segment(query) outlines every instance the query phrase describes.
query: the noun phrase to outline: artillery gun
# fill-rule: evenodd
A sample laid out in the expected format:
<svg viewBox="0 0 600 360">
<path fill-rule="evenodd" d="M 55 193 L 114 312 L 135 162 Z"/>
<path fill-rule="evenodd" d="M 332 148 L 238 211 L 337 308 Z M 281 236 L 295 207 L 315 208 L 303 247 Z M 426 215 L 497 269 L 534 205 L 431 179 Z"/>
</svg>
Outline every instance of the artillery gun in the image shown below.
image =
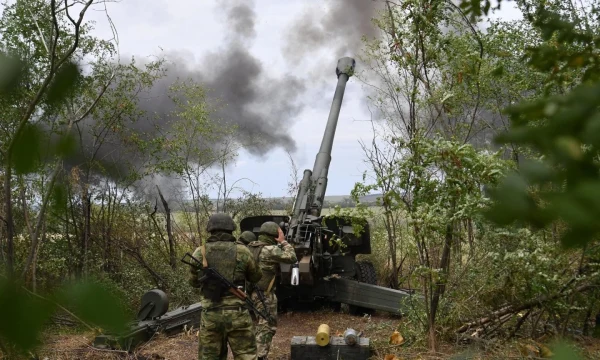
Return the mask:
<svg viewBox="0 0 600 360">
<path fill-rule="evenodd" d="M 140 308 L 135 320 L 129 324 L 129 329 L 123 333 L 119 334 L 101 334 L 96 336 L 92 345 L 99 349 L 115 349 L 127 351 L 133 351 L 137 346 L 150 340 L 155 334 L 160 333 L 167 335 L 173 335 L 182 332 L 187 329 L 190 330 L 198 327 L 200 322 L 200 316 L 202 309 L 201 304 L 197 303 L 187 306 L 182 306 L 168 312 L 169 302 L 167 294 L 158 289 L 154 289 L 147 292 L 142 296 Z"/>
<path fill-rule="evenodd" d="M 409 293 L 378 286 L 374 266 L 369 262 L 356 260 L 357 255 L 371 253 L 369 225 L 366 219 L 344 216 L 322 216 L 334 138 L 343 98 L 347 82 L 354 72 L 356 61 L 348 56 L 338 60 L 336 71 L 338 81 L 321 145 L 312 169 L 305 170 L 295 199 L 291 216 L 262 215 L 244 218 L 240 224 L 240 231 L 251 231 L 258 235 L 260 227 L 265 221 L 273 221 L 280 224 L 288 242 L 294 246 L 299 262 L 293 265 L 281 264 L 277 290 L 277 296 L 281 305 L 297 302 L 310 302 L 323 299 L 337 306 L 342 303 L 348 304 L 352 313 L 362 313 L 379 310 L 400 314 L 401 299 L 410 295 Z"/>
<path fill-rule="evenodd" d="M 294 246 L 299 262 L 293 265 L 281 264 L 278 276 L 277 296 L 280 304 L 300 302 L 312 303 L 316 300 L 325 300 L 337 306 L 344 303 L 349 305 L 352 313 L 359 314 L 377 310 L 398 314 L 403 313 L 401 300 L 412 294 L 376 285 L 376 274 L 373 266 L 370 262 L 356 260 L 357 255 L 371 253 L 369 225 L 366 220 L 354 217 L 321 216 L 326 189 L 334 137 L 347 81 L 353 74 L 356 60 L 346 57 L 338 60 L 336 71 L 338 81 L 323 139 L 312 170 L 305 170 L 294 204 L 291 216 L 264 215 L 244 218 L 240 223 L 240 231 L 251 231 L 258 235 L 261 225 L 268 220 L 281 224 L 288 242 Z M 128 331 L 123 334 L 105 334 L 95 337 L 94 347 L 126 350 L 131 351 L 138 345 L 151 339 L 156 333 L 175 334 L 190 328 L 197 328 L 202 308 L 199 303 L 181 307 L 168 312 L 168 298 L 164 292 L 154 289 L 144 294 L 137 320 L 132 322 Z"/>
</svg>

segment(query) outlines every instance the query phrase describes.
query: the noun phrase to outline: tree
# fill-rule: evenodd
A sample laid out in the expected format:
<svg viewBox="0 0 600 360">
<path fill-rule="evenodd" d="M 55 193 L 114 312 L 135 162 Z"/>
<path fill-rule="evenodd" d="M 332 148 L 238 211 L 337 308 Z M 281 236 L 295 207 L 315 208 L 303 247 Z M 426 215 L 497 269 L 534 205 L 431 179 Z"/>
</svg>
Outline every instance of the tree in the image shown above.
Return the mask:
<svg viewBox="0 0 600 360">
<path fill-rule="evenodd" d="M 166 174 L 175 174 L 187 184 L 188 190 L 183 194 L 183 198 L 192 197 L 192 211 L 184 204 L 184 213 L 186 217 L 191 214 L 194 216 L 193 221 L 186 219 L 191 232 L 202 233 L 202 218 L 207 218 L 211 211 L 211 204 L 206 194 L 208 188 L 207 183 L 212 182 L 210 170 L 215 166 L 220 165 L 224 167 L 230 156 L 234 155 L 226 145 L 221 153 L 219 142 L 224 139 L 235 130 L 220 125 L 218 119 L 214 118 L 214 106 L 207 102 L 205 90 L 202 85 L 189 80 L 177 82 L 170 87 L 170 96 L 176 105 L 170 131 L 165 136 L 165 142 L 162 147 L 168 156 L 165 160 L 158 163 L 158 169 Z"/>
<path fill-rule="evenodd" d="M 53 0 L 29 0 L 5 6 L 0 25 L 2 33 L 3 69 L 16 76 L 10 80 L 10 86 L 0 105 L 3 120 L 4 136 L 0 153 L 4 167 L 4 190 L 3 194 L 4 210 L 3 220 L 6 227 L 7 269 L 10 275 L 14 272 L 14 229 L 12 190 L 13 170 L 18 174 L 28 174 L 40 167 L 36 162 L 39 156 L 42 126 L 59 133 L 69 132 L 73 125 L 85 118 L 93 109 L 111 81 L 104 82 L 89 102 L 80 102 L 76 111 L 68 111 L 64 98 L 84 88 L 86 81 L 82 78 L 76 62 L 91 53 L 105 55 L 114 51 L 112 44 L 94 39 L 88 35 L 90 27 L 83 24 L 83 19 L 94 0 L 85 1 L 78 17 L 73 18 L 70 13 L 73 4 L 66 4 L 62 8 Z M 32 247 L 24 273 L 32 261 L 35 252 L 47 205 L 60 169 L 60 159 L 54 166 L 32 234 Z M 62 155 L 60 146 L 54 149 L 57 156 Z"/>
<path fill-rule="evenodd" d="M 436 349 L 436 332 L 435 327 L 441 298 L 444 294 L 447 282 L 450 277 L 451 262 L 453 258 L 460 262 L 463 256 L 459 253 L 452 256 L 452 250 L 460 239 L 456 235 L 456 229 L 461 222 L 471 220 L 486 202 L 481 185 L 495 183 L 507 165 L 499 158 L 499 154 L 491 154 L 484 151 L 478 152 L 471 145 L 440 139 L 429 139 L 423 136 L 418 136 L 410 141 L 396 138 L 391 141 L 397 152 L 404 155 L 394 163 L 381 163 L 375 168 L 386 173 L 378 173 L 374 185 L 357 184 L 355 191 L 365 194 L 374 188 L 384 187 L 387 191 L 382 200 L 385 213 L 400 214 L 397 210 L 401 209 L 409 230 L 406 235 L 414 244 L 418 258 L 418 267 L 413 275 L 420 284 L 425 300 L 426 329 L 429 333 L 429 342 L 432 349 Z M 392 226 L 386 222 L 386 229 Z"/>
<path fill-rule="evenodd" d="M 441 1 L 386 2 L 387 12 L 375 21 L 383 32 L 383 39 L 367 43 L 365 61 L 371 65 L 363 79 L 373 90 L 372 101 L 383 121 L 370 146 L 362 145 L 373 175 L 355 188 L 356 193 L 365 194 L 375 189 L 383 193 L 380 203 L 383 209 L 390 261 L 394 264 L 399 234 L 408 238 L 406 251 L 416 251 L 419 267 L 414 271 L 421 281 L 430 347 L 436 347 L 435 323 L 449 280 L 453 275 L 450 268 L 452 258 L 459 267 L 463 260 L 459 255 L 462 234 L 466 234 L 469 246 L 469 259 L 479 258 L 481 252 L 475 252 L 476 246 L 490 247 L 481 233 L 476 237 L 475 224 L 490 232 L 511 230 L 490 228 L 473 212 L 487 204 L 480 187 L 487 181 L 489 186 L 510 166 L 505 164 L 496 169 L 494 177 L 486 179 L 475 173 L 470 174 L 467 179 L 458 180 L 459 169 L 470 169 L 477 161 L 465 153 L 461 143 L 471 143 L 479 148 L 501 150 L 517 163 L 524 176 L 542 176 L 547 169 L 527 170 L 522 161 L 548 152 L 540 151 L 548 136 L 539 136 L 539 129 L 513 131 L 499 147 L 491 141 L 499 132 L 524 123 L 523 109 L 528 109 L 530 119 L 542 114 L 545 102 L 522 108 L 515 107 L 507 113 L 514 118 L 510 126 L 504 108 L 524 99 L 535 100 L 554 94 L 564 93 L 574 88 L 583 74 L 577 70 L 562 68 L 543 57 L 563 51 L 572 55 L 560 55 L 566 62 L 588 58 L 588 47 L 570 43 L 557 50 L 557 38 L 551 33 L 557 29 L 572 29 L 556 17 L 549 16 L 541 10 L 549 8 L 577 19 L 577 29 L 593 29 L 567 2 L 518 2 L 527 15 L 525 21 L 506 23 L 498 20 L 485 35 L 476 29 L 477 16 L 470 18 L 464 7 Z M 500 190 L 500 196 L 492 211 L 503 226 L 517 219 L 527 219 L 534 227 L 547 224 L 556 217 L 545 218 L 550 212 L 541 213 L 532 218 L 533 204 L 550 202 L 539 189 L 529 196 L 516 197 L 511 190 L 525 191 L 524 181 L 512 176 Z M 407 218 L 409 228 L 398 233 L 392 225 L 402 223 L 401 218 Z M 528 240 L 547 245 L 536 232 Z M 563 39 L 573 39 L 580 42 L 590 38 L 564 35 Z M 478 271 L 476 266 L 466 266 L 461 274 Z M 536 148 L 522 146 L 523 142 L 535 140 Z M 504 164 L 496 159 L 479 167 Z M 565 140 L 562 152 L 575 148 Z M 582 260 L 590 256 L 590 252 L 581 252 Z M 517 203 L 521 206 L 518 212 L 513 211 Z M 485 156 L 485 151 L 474 157 Z M 554 247 L 547 246 L 548 254 Z M 576 96 L 583 97 L 584 90 Z M 463 206 L 462 212 L 455 206 Z"/>
</svg>

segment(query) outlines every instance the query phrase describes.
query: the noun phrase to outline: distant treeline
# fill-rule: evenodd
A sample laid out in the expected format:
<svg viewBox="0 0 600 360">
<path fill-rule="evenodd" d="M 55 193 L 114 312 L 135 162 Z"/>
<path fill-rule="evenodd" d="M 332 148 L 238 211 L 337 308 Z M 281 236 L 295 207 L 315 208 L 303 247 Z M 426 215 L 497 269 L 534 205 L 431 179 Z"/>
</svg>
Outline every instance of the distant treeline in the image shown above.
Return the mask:
<svg viewBox="0 0 600 360">
<path fill-rule="evenodd" d="M 337 206 L 344 208 L 351 208 L 356 206 L 356 204 L 348 194 L 343 196 L 327 196 L 326 195 L 323 208 L 333 208 Z M 290 209 L 293 203 L 294 199 L 289 197 L 283 197 L 279 198 L 265 198 L 269 203 L 272 210 L 280 211 L 283 210 Z M 377 199 L 382 195 L 378 194 L 374 194 L 359 198 L 359 202 L 368 206 L 377 206 Z M 215 199 L 211 199 L 214 208 L 216 208 L 217 200 Z"/>
</svg>

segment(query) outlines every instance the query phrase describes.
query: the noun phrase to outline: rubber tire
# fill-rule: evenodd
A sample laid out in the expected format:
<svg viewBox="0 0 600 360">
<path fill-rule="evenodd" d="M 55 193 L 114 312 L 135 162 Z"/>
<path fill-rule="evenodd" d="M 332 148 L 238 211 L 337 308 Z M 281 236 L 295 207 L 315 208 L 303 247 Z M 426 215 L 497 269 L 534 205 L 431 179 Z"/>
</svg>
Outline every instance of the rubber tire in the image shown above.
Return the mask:
<svg viewBox="0 0 600 360">
<path fill-rule="evenodd" d="M 356 275 L 354 279 L 360 282 L 369 284 L 373 285 L 377 285 L 377 277 L 375 269 L 372 263 L 367 261 L 357 261 L 355 264 Z M 349 313 L 353 315 L 373 314 L 375 310 L 367 308 L 349 305 Z"/>
<path fill-rule="evenodd" d="M 361 261 L 355 263 L 355 267 L 357 271 L 357 280 L 361 282 L 370 284 L 377 285 L 377 278 L 376 271 L 373 264 L 367 261 Z"/>
</svg>

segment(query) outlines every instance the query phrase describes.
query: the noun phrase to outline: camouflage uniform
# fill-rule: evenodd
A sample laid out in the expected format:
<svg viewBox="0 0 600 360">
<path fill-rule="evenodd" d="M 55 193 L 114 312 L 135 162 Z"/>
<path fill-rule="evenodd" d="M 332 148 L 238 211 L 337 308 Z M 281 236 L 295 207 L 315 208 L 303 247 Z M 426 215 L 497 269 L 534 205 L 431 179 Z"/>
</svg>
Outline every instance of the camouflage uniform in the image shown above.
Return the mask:
<svg viewBox="0 0 600 360">
<path fill-rule="evenodd" d="M 240 236 L 236 243 L 242 245 L 247 246 L 248 244 L 257 240 L 256 237 L 253 232 L 249 231 L 244 231 Z"/>
<path fill-rule="evenodd" d="M 250 231 L 243 231 L 240 236 L 236 242 L 236 244 L 242 245 L 247 247 L 249 243 L 250 243 L 257 240 L 257 239 L 254 233 Z M 253 321 L 257 321 L 257 315 L 252 311 L 251 310 L 250 314 Z M 250 284 L 246 283 L 246 289 L 249 289 L 248 285 Z"/>
<path fill-rule="evenodd" d="M 227 356 L 227 342 L 231 349 L 235 359 L 246 360 L 256 359 L 257 348 L 254 333 L 254 327 L 249 311 L 245 307 L 245 302 L 232 295 L 226 290 L 222 290 L 218 284 L 211 279 L 206 280 L 200 284 L 199 279 L 202 275 L 202 270 L 191 268 L 190 284 L 194 287 L 200 288 L 200 301 L 202 305 L 201 322 L 199 334 L 199 360 L 225 360 Z M 229 216 L 225 214 L 214 214 L 209 221 L 207 229 L 211 234 L 207 240 L 204 249 L 200 246 L 194 251 L 193 256 L 202 262 L 204 261 L 203 250 L 207 264 L 237 286 L 244 286 L 245 282 L 255 283 L 261 279 L 262 273 L 246 246 L 235 244 L 236 240 L 231 233 L 235 229 L 235 225 Z"/>
<path fill-rule="evenodd" d="M 274 279 L 279 271 L 279 263 L 283 263 L 292 264 L 298 261 L 293 247 L 285 241 L 280 244 L 274 239 L 278 237 L 279 226 L 273 222 L 267 222 L 261 226 L 260 234 L 257 241 L 250 243 L 248 246 L 263 273 L 263 277 L 255 286 L 264 292 L 266 310 L 276 321 L 277 317 L 277 298 L 275 292 L 276 283 Z M 256 327 L 256 340 L 259 359 L 266 359 L 270 349 L 271 343 L 277 329 L 277 323 L 270 324 L 261 317 Z M 265 312 L 265 307 L 260 300 L 258 293 L 253 289 L 251 297 L 259 310 Z"/>
</svg>

